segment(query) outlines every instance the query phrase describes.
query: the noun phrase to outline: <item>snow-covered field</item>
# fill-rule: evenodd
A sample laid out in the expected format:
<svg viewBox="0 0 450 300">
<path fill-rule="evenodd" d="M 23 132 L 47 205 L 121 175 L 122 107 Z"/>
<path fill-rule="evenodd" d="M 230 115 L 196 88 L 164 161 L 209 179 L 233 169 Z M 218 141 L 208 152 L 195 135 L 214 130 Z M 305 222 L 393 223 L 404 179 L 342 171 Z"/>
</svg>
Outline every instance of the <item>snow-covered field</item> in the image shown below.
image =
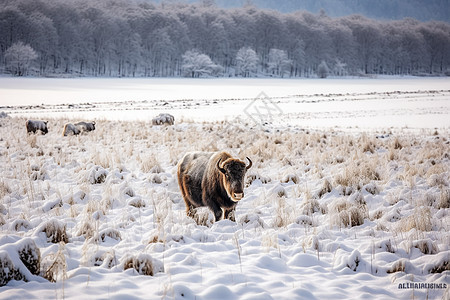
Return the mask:
<svg viewBox="0 0 450 300">
<path fill-rule="evenodd" d="M 0 299 L 96 298 L 108 299 L 450 299 L 450 269 L 450 95 L 448 79 L 306 80 L 194 81 L 177 79 L 165 84 L 163 79 L 157 80 L 155 96 L 148 96 L 143 80 L 111 80 L 118 85 L 108 86 L 105 79 L 23 79 L 0 78 L 1 107 L 10 117 L 0 119 Z M 237 206 L 236 223 L 226 220 L 213 223 L 209 209 L 199 209 L 198 214 L 204 217 L 200 226 L 185 215 L 185 207 L 176 181 L 176 163 L 186 152 L 225 150 L 242 159 L 250 156 L 254 165 L 247 173 L 245 197 Z M 76 136 L 61 137 L 64 123 L 81 119 L 96 120 L 96 131 Z M 26 135 L 25 116 L 49 119 L 49 134 Z M 161 112 L 175 114 L 175 126 L 151 126 L 151 118 Z M 66 87 L 73 82 L 81 82 L 72 91 Z M 132 89 L 134 81 L 141 91 Z"/>
<path fill-rule="evenodd" d="M 404 78 L 394 77 L 374 79 L 361 78 L 345 79 L 145 79 L 96 79 L 80 78 L 76 79 L 0 78 L 0 108 L 13 116 L 24 116 L 34 118 L 56 117 L 90 119 L 106 119 L 110 120 L 147 121 L 160 112 L 170 112 L 178 120 L 202 122 L 232 120 L 237 117 L 246 118 L 259 116 L 254 107 L 259 107 L 259 115 L 268 115 L 270 108 L 273 122 L 285 127 L 295 125 L 310 128 L 323 128 L 338 127 L 342 129 L 353 128 L 365 129 L 408 128 L 450 128 L 450 78 Z M 268 98 L 270 105 L 265 106 L 263 101 L 252 102 L 256 99 L 261 100 Z"/>
</svg>

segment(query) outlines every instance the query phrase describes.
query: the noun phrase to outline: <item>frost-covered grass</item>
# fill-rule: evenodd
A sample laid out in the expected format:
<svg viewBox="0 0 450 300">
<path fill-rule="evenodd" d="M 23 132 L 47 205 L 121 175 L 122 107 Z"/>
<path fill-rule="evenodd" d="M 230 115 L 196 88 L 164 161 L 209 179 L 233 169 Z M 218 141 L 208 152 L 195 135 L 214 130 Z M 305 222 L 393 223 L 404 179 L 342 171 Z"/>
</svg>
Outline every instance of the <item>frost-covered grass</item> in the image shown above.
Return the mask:
<svg viewBox="0 0 450 300">
<path fill-rule="evenodd" d="M 1 276 L 0 298 L 60 298 L 73 299 L 84 297 L 125 299 L 237 299 L 340 299 L 359 298 L 382 299 L 438 299 L 449 296 L 449 289 L 399 289 L 398 284 L 411 282 L 449 284 L 450 230 L 450 137 L 448 131 L 425 130 L 414 133 L 397 129 L 386 132 L 353 132 L 310 130 L 293 127 L 267 130 L 244 122 L 178 122 L 173 126 L 152 126 L 150 122 L 119 122 L 96 120 L 96 131 L 75 136 L 62 137 L 61 130 L 68 119 L 50 119 L 48 135 L 27 135 L 23 118 L 1 118 L 0 123 L 0 229 L 0 271 Z M 240 158 L 250 157 L 254 163 L 247 175 L 245 197 L 237 206 L 236 223 L 226 220 L 214 223 L 208 208 L 199 212 L 201 226 L 185 215 L 185 208 L 176 181 L 176 164 L 185 152 L 195 150 L 225 150 Z"/>
</svg>

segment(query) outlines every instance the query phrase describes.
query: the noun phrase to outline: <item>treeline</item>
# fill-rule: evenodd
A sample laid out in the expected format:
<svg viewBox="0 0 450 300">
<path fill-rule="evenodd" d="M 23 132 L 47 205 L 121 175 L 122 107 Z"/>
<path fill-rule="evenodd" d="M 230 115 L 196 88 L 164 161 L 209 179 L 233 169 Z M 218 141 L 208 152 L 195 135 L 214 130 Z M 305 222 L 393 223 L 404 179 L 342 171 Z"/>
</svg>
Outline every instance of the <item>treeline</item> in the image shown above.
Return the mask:
<svg viewBox="0 0 450 300">
<path fill-rule="evenodd" d="M 318 13 L 323 9 L 329 16 L 338 17 L 354 14 L 360 14 L 372 18 L 386 20 L 396 20 L 411 17 L 422 21 L 437 20 L 450 22 L 449 5 L 448 0 L 352 0 L 259 0 L 251 0 L 252 3 L 261 8 L 277 10 L 286 13 L 301 10 L 305 10 L 314 13 Z M 218 6 L 228 8 L 242 6 L 246 0 L 213 0 Z M 205 0 L 184 0 L 190 3 L 195 2 L 200 2 Z M 153 2 L 161 2 L 161 0 L 153 0 Z"/>
<path fill-rule="evenodd" d="M 18 75 L 59 76 L 244 76 L 307 77 L 313 76 L 371 74 L 448 74 L 450 65 L 450 24 L 445 22 L 422 22 L 412 19 L 397 21 L 377 21 L 356 15 L 332 19 L 323 13 L 315 14 L 299 12 L 285 14 L 274 11 L 259 9 L 251 5 L 230 9 L 220 9 L 210 1 L 204 1 L 200 4 L 175 4 L 171 1 L 154 4 L 130 0 L 0 0 L 0 72 Z"/>
</svg>

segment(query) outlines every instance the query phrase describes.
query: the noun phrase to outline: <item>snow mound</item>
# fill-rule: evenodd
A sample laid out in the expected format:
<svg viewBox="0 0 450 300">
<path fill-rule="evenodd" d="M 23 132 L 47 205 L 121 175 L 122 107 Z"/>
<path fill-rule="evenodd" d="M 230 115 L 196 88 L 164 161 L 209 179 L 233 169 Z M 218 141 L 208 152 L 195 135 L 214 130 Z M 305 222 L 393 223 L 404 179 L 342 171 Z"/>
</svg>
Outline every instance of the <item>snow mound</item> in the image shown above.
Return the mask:
<svg viewBox="0 0 450 300">
<path fill-rule="evenodd" d="M 141 253 L 137 255 L 126 255 L 122 261 L 121 266 L 124 270 L 130 269 L 134 269 L 138 274 L 143 275 L 153 276 L 157 273 L 164 272 L 164 266 L 162 262 L 154 258 L 149 254 L 145 253 Z"/>
<path fill-rule="evenodd" d="M 61 221 L 56 219 L 52 219 L 50 220 L 45 222 L 36 228 L 35 233 L 36 235 L 40 235 L 41 233 L 45 233 L 45 237 L 47 242 L 52 243 L 57 243 L 61 242 L 68 243 L 69 240 L 68 235 L 66 229 L 66 224 L 65 224 Z"/>
<path fill-rule="evenodd" d="M 99 184 L 104 183 L 108 174 L 108 170 L 107 172 L 103 167 L 99 166 L 94 166 L 89 170 L 87 180 L 92 184 Z"/>
<path fill-rule="evenodd" d="M 38 276 L 40 272 L 41 254 L 39 249 L 31 238 L 24 238 L 12 243 L 7 243 L 0 246 L 0 286 L 5 286 L 10 280 L 20 280 L 29 281 L 33 280 L 42 281 Z M 1 242 L 6 241 L 4 237 Z"/>
</svg>

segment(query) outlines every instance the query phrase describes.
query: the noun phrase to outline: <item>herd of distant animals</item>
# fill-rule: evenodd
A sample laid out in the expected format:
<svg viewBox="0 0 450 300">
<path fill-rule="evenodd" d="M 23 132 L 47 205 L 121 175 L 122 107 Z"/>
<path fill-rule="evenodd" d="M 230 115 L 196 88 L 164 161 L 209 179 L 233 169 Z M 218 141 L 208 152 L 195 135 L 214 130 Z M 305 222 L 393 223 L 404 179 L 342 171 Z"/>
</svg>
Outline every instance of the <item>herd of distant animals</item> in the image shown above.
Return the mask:
<svg viewBox="0 0 450 300">
<path fill-rule="evenodd" d="M 88 122 L 83 121 L 76 123 L 65 123 L 63 130 L 63 136 L 77 135 L 83 132 L 87 132 L 95 130 L 96 121 Z M 44 135 L 48 133 L 48 121 L 34 120 L 26 120 L 26 128 L 28 133 L 36 133 L 39 131 Z M 167 113 L 163 113 L 152 119 L 152 125 L 173 125 L 175 120 L 173 116 Z"/>
<path fill-rule="evenodd" d="M 65 124 L 63 131 L 63 136 L 73 135 L 77 135 L 83 132 L 87 132 L 95 130 L 95 121 L 90 122 L 86 122 L 82 121 L 74 124 L 70 123 Z M 39 131 L 44 135 L 48 133 L 48 121 L 34 120 L 27 120 L 26 125 L 27 133 L 36 133 Z"/>
<path fill-rule="evenodd" d="M 196 208 L 201 207 L 208 207 L 213 213 L 216 221 L 223 219 L 228 219 L 235 222 L 235 209 L 238 202 L 244 198 L 244 181 L 246 172 L 252 165 L 252 161 L 247 156 L 248 164 L 238 159 L 234 158 L 227 152 L 222 151 L 218 152 L 192 152 L 186 153 L 182 159 L 178 162 L 177 169 L 177 175 L 179 187 L 186 206 L 186 212 L 187 216 L 196 219 Z M 65 124 L 63 131 L 63 136 L 74 135 L 95 130 L 95 122 L 83 122 Z M 33 120 L 26 120 L 27 133 L 34 133 L 40 131 L 43 135 L 48 133 L 47 121 Z M 169 114 L 161 114 L 152 120 L 152 125 L 174 125 L 174 117 Z"/>
</svg>

